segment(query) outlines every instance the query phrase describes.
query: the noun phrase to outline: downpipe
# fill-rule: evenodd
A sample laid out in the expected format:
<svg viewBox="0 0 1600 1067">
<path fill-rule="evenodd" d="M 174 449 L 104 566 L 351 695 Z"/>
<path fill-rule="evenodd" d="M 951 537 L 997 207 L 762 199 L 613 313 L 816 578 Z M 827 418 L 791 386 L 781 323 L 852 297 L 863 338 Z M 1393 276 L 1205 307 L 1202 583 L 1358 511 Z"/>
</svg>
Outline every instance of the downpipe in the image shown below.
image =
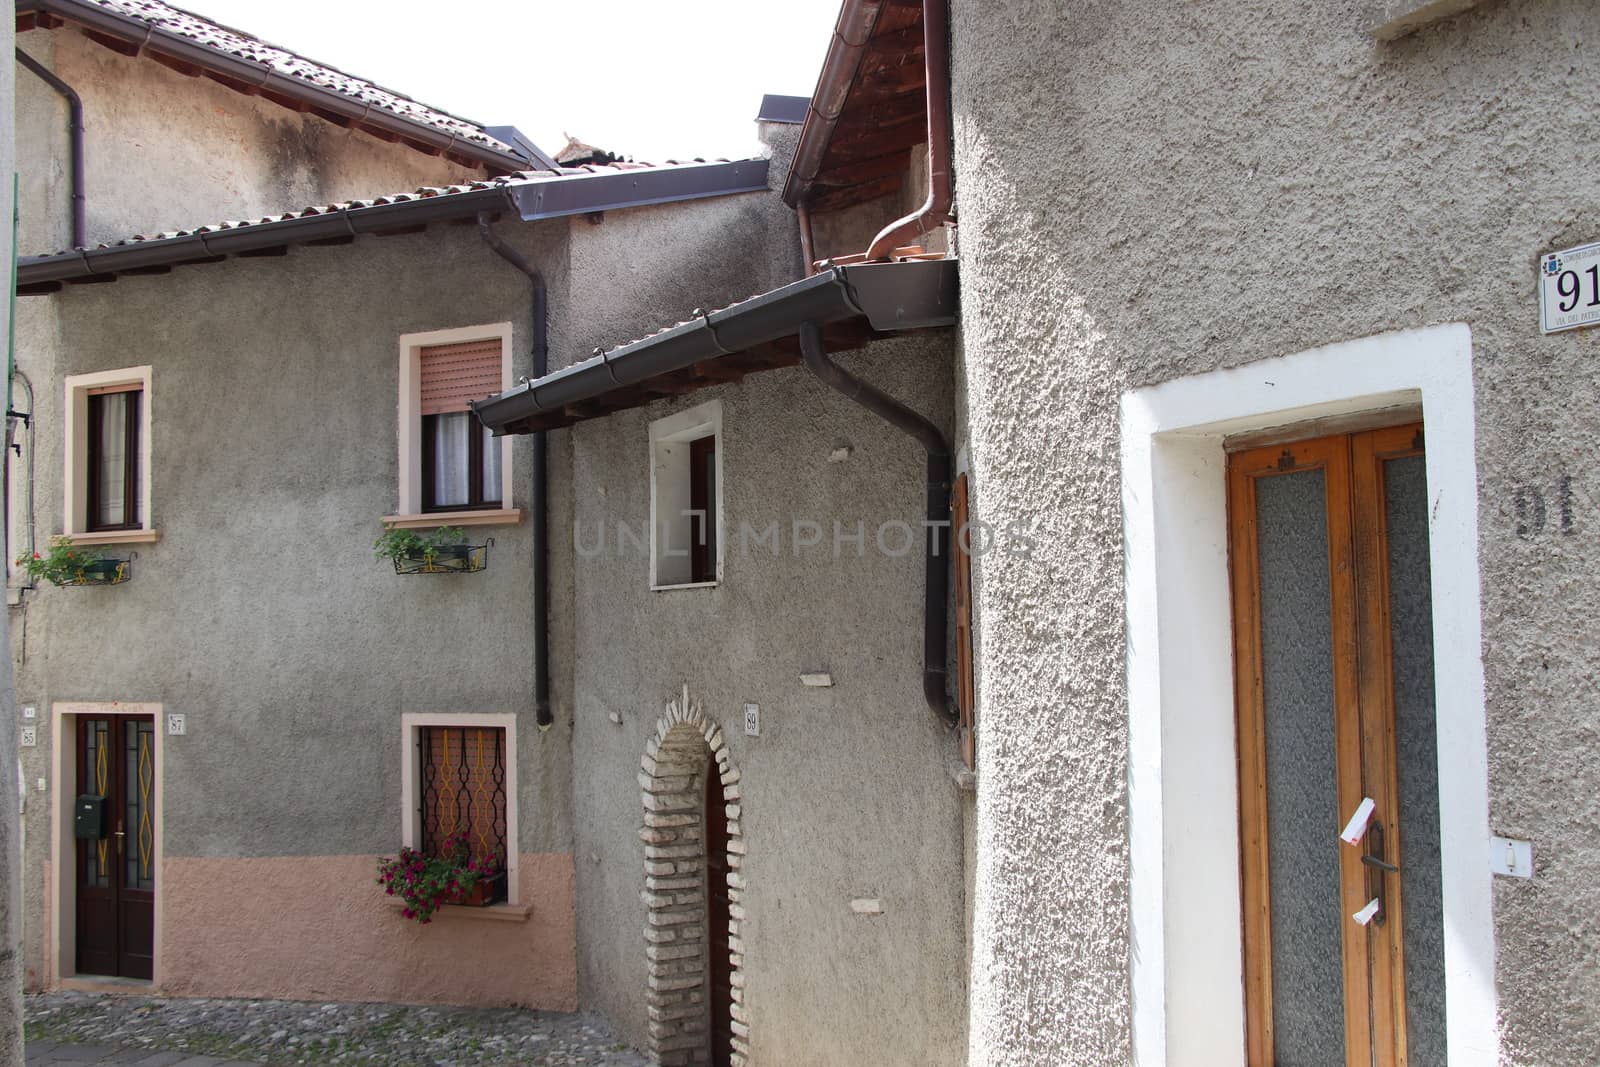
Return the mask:
<svg viewBox="0 0 1600 1067">
<path fill-rule="evenodd" d="M 536 722 L 541 730 L 548 729 L 553 721 L 549 690 L 549 593 L 548 572 L 549 556 L 547 530 L 548 502 L 547 442 L 545 432 L 532 433 L 533 458 L 530 488 L 531 547 L 534 564 L 533 619 Z M 532 379 L 542 378 L 548 371 L 547 306 L 547 287 L 542 275 L 515 249 L 506 244 L 493 232 L 491 212 L 480 212 L 477 217 L 478 231 L 488 247 L 527 277 L 532 285 Z"/>
<path fill-rule="evenodd" d="M 824 347 L 819 327 L 808 321 L 800 325 L 799 338 L 804 365 L 821 381 L 918 441 L 927 455 L 927 487 L 926 516 L 929 537 L 925 549 L 925 575 L 923 696 L 929 708 L 948 726 L 956 726 L 960 717 L 947 696 L 947 667 L 946 646 L 948 615 L 950 524 L 951 450 L 941 430 L 928 419 L 873 386 L 852 375 L 832 361 Z"/>
<path fill-rule="evenodd" d="M 953 200 L 951 165 L 951 119 L 949 95 L 950 68 L 947 0 L 923 0 L 923 14 L 928 150 L 928 193 L 924 203 L 917 211 L 888 225 L 873 240 L 865 253 L 868 262 L 889 258 L 897 247 L 936 230 L 945 223 L 954 221 L 950 213 Z"/>
<path fill-rule="evenodd" d="M 71 207 L 71 248 L 78 249 L 86 247 L 86 216 L 85 159 L 83 106 L 77 91 L 19 47 L 15 49 L 15 60 L 42 80 L 66 100 L 69 110 L 69 120 Z"/>
</svg>

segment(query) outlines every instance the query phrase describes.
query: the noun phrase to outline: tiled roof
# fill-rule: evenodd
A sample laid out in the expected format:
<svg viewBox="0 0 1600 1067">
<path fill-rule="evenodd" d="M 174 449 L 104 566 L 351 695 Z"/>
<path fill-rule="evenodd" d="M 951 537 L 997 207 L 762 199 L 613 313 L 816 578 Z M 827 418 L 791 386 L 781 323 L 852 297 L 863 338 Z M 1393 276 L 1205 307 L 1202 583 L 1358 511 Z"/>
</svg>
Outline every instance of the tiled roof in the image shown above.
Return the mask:
<svg viewBox="0 0 1600 1067">
<path fill-rule="evenodd" d="M 172 266 L 217 262 L 230 256 L 275 255 L 294 245 L 344 243 L 364 234 L 384 235 L 414 233 L 434 223 L 501 215 L 527 222 L 768 190 L 769 161 L 761 159 L 673 162 L 656 165 L 626 162 L 522 171 L 509 175 L 343 202 L 307 206 L 291 211 L 128 237 L 118 241 L 42 255 L 23 255 L 18 259 L 17 292 L 25 295 L 59 290 L 62 282 L 93 283 L 124 273 L 166 273 Z"/>
<path fill-rule="evenodd" d="M 223 56 L 252 63 L 270 72 L 334 92 L 366 106 L 438 131 L 487 150 L 515 157 L 521 155 L 517 148 L 487 134 L 478 124 L 422 104 L 410 98 L 359 78 L 158 0 L 80 0 L 74 5 L 45 5 L 71 19 L 71 6 L 96 10 L 181 37 Z"/>
<path fill-rule="evenodd" d="M 453 196 L 473 192 L 512 188 L 538 182 L 589 175 L 645 170 L 654 171 L 707 162 L 703 160 L 684 162 L 672 160 L 660 165 L 631 162 L 616 162 L 608 164 L 587 164 L 577 167 L 562 167 L 557 170 L 527 170 L 466 183 L 443 186 L 425 186 L 409 192 L 400 192 L 363 199 L 307 206 L 283 213 L 204 224 L 190 228 L 135 235 L 112 242 L 103 242 L 91 247 L 102 249 L 127 246 L 200 234 L 216 233 L 359 209 Z M 59 255 L 77 250 L 63 250 Z"/>
</svg>

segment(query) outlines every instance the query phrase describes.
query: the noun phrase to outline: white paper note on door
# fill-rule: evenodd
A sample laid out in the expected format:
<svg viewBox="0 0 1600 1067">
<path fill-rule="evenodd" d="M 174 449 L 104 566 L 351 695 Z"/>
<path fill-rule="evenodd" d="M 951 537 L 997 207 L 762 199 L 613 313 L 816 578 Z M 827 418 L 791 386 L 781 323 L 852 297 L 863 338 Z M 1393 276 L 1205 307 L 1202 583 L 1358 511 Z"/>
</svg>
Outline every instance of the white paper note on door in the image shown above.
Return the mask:
<svg viewBox="0 0 1600 1067">
<path fill-rule="evenodd" d="M 1359 925 L 1364 926 L 1368 925 L 1378 913 L 1380 909 L 1380 901 L 1375 897 L 1367 903 L 1364 907 L 1352 915 L 1353 920 Z"/>
<path fill-rule="evenodd" d="M 1358 844 L 1364 835 L 1375 809 L 1375 801 L 1371 798 L 1366 796 L 1358 806 L 1339 836 L 1346 844 L 1354 846 Z"/>
</svg>

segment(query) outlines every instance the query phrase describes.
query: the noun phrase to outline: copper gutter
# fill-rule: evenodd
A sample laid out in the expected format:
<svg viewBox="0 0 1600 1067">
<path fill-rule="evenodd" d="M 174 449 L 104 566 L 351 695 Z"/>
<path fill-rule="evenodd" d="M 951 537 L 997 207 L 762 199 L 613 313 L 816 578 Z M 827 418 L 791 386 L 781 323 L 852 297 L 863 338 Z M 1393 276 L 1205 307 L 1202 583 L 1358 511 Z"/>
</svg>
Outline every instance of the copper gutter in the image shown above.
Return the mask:
<svg viewBox="0 0 1600 1067">
<path fill-rule="evenodd" d="M 799 227 L 799 236 L 803 261 L 803 276 L 811 276 L 815 271 L 815 259 L 811 217 L 809 205 L 806 201 L 802 201 L 796 209 Z"/>
<path fill-rule="evenodd" d="M 865 253 L 868 261 L 888 259 L 895 249 L 954 220 L 950 213 L 953 198 L 951 175 L 951 122 L 949 98 L 950 67 L 947 0 L 923 0 L 923 23 L 925 54 L 926 107 L 928 132 L 928 195 L 922 206 L 915 212 L 886 226 L 873 240 Z"/>
<path fill-rule="evenodd" d="M 817 173 L 856 76 L 882 7 L 882 0 L 845 0 L 806 115 L 799 143 L 782 194 L 784 202 L 796 207 L 809 196 L 810 183 Z"/>
</svg>

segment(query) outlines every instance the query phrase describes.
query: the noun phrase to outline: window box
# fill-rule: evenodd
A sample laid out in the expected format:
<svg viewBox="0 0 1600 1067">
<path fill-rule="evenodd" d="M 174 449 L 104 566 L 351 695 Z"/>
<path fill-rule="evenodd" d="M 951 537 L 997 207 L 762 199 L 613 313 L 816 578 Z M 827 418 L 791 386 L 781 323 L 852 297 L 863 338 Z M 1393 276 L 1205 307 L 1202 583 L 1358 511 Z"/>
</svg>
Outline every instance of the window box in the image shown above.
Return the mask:
<svg viewBox="0 0 1600 1067">
<path fill-rule="evenodd" d="M 131 559 L 120 559 L 107 557 L 88 561 L 67 581 L 59 581 L 55 584 L 69 586 L 108 585 L 121 584 L 131 579 Z"/>
<path fill-rule="evenodd" d="M 464 544 L 444 544 L 416 552 L 392 557 L 396 573 L 401 575 L 468 573 L 478 572 L 486 568 L 488 548 L 494 543 L 492 538 L 480 545 Z"/>
<path fill-rule="evenodd" d="M 472 573 L 486 569 L 488 549 L 494 543 L 492 538 L 476 545 L 466 542 L 464 531 L 457 527 L 443 526 L 425 535 L 408 528 L 389 528 L 374 544 L 375 554 L 380 558 L 390 559 L 397 574 L 431 574 Z"/>
<path fill-rule="evenodd" d="M 45 553 L 25 554 L 15 562 L 35 582 L 42 578 L 60 587 L 121 584 L 131 578 L 131 564 L 134 554 L 126 558 L 104 557 L 97 550 L 76 545 L 70 537 L 55 536 Z"/>
<path fill-rule="evenodd" d="M 485 907 L 506 900 L 506 876 L 503 871 L 488 878 L 480 878 L 468 892 L 456 894 L 448 903 L 456 906 L 471 907 Z"/>
</svg>

